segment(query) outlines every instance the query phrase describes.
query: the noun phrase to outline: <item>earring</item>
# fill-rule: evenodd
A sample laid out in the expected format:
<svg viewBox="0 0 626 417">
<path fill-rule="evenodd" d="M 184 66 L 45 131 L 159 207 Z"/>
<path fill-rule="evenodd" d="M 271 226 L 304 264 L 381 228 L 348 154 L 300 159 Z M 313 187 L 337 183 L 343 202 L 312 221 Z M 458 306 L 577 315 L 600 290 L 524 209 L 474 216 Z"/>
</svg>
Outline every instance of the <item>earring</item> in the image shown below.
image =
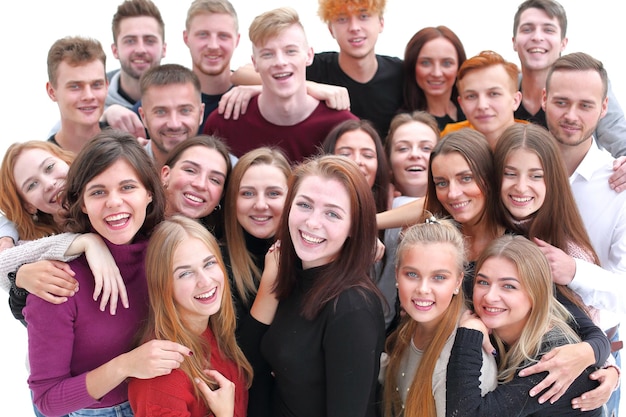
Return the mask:
<svg viewBox="0 0 626 417">
<path fill-rule="evenodd" d="M 163 188 L 166 189 L 168 188 L 169 184 L 170 183 L 166 182 L 164 183 L 163 184 Z"/>
<path fill-rule="evenodd" d="M 398 282 L 396 280 L 395 285 L 395 287 L 398 288 L 399 286 Z"/>
<path fill-rule="evenodd" d="M 33 222 L 36 222 L 34 223 L 38 222 L 39 219 L 38 218 L 37 212 L 36 212 L 32 214 L 32 218 Z"/>
<path fill-rule="evenodd" d="M 455 288 L 454 293 L 455 295 L 459 293 L 459 288 L 457 288 L 459 287 Z"/>
<path fill-rule="evenodd" d="M 218 204 L 214 209 L 214 211 L 217 211 L 221 210 L 221 204 Z"/>
</svg>

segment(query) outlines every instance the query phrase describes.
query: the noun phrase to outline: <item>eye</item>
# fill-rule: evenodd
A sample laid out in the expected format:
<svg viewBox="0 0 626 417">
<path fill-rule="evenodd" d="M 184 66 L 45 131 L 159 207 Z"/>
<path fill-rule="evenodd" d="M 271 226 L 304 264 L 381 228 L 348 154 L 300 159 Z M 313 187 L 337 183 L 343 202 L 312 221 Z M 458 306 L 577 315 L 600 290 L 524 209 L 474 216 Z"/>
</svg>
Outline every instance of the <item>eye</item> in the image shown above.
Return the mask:
<svg viewBox="0 0 626 417">
<path fill-rule="evenodd" d="M 250 198 L 254 196 L 256 194 L 252 191 L 242 191 L 239 195 L 245 198 Z"/>
<path fill-rule="evenodd" d="M 190 174 L 194 174 L 196 173 L 196 169 L 190 167 L 188 168 L 183 168 L 183 171 Z"/>
<path fill-rule="evenodd" d="M 475 282 L 475 285 L 486 286 L 490 285 L 489 284 L 486 280 L 478 278 L 477 278 Z"/>
<path fill-rule="evenodd" d="M 101 89 L 105 87 L 106 85 L 104 81 L 97 81 L 92 84 L 92 88 L 97 89 Z"/>
<path fill-rule="evenodd" d="M 477 96 L 476 94 L 467 94 L 462 97 L 466 100 L 474 100 L 478 97 Z"/>
<path fill-rule="evenodd" d="M 512 171 L 505 170 L 503 174 L 504 176 L 505 177 L 512 178 L 516 177 L 516 173 Z"/>
<path fill-rule="evenodd" d="M 218 177 L 210 177 L 209 180 L 214 184 L 220 186 L 222 185 L 222 180 Z"/>
<path fill-rule="evenodd" d="M 498 92 L 492 91 L 494 92 L 490 92 L 489 96 L 492 97 L 498 97 L 502 95 L 500 92 Z"/>
<path fill-rule="evenodd" d="M 435 275 L 434 277 L 433 275 L 433 280 L 438 281 L 442 281 L 446 279 L 446 276 L 442 275 Z"/>
<path fill-rule="evenodd" d="M 536 174 L 531 175 L 531 179 L 536 180 L 543 180 L 544 176 L 545 175 L 541 174 L 538 173 Z"/>
<path fill-rule="evenodd" d="M 422 146 L 421 149 L 423 152 L 431 153 L 433 148 L 432 146 L 428 145 L 424 146 Z"/>
<path fill-rule="evenodd" d="M 178 278 L 181 279 L 187 277 L 189 277 L 192 273 L 192 271 L 190 270 L 183 270 L 185 271 L 181 271 L 178 275 Z"/>
<path fill-rule="evenodd" d="M 212 267 L 217 264 L 217 261 L 214 259 L 209 259 L 204 266 L 205 269 L 208 269 Z"/>
<path fill-rule="evenodd" d="M 44 172 L 49 173 L 54 169 L 55 163 L 50 163 L 50 164 L 46 166 Z"/>
<path fill-rule="evenodd" d="M 37 181 L 32 181 L 34 182 L 29 183 L 26 189 L 27 192 L 31 191 L 35 188 L 38 183 Z"/>
<path fill-rule="evenodd" d="M 328 211 L 326 214 L 329 218 L 334 219 L 341 219 L 341 217 L 337 212 L 333 211 Z"/>
<path fill-rule="evenodd" d="M 296 206 L 302 209 L 307 210 L 311 209 L 311 205 L 305 202 L 299 202 L 295 204 L 297 205 Z"/>
<path fill-rule="evenodd" d="M 514 290 L 518 288 L 515 285 L 511 284 L 503 284 L 502 287 L 509 290 Z"/>
<path fill-rule="evenodd" d="M 130 191 L 134 190 L 138 188 L 136 185 L 132 184 L 125 184 L 127 185 L 122 186 L 122 190 L 126 191 Z"/>
<path fill-rule="evenodd" d="M 270 198 L 279 198 L 283 196 L 283 193 L 279 191 L 271 191 L 267 193 Z"/>
<path fill-rule="evenodd" d="M 435 181 L 435 187 L 440 188 L 444 188 L 448 186 L 448 181 L 442 180 L 438 181 Z"/>
<path fill-rule="evenodd" d="M 415 279 L 419 278 L 418 274 L 416 272 L 412 271 L 407 271 L 405 274 L 408 278 Z"/>
<path fill-rule="evenodd" d="M 192 113 L 192 108 L 186 107 L 180 110 L 181 114 L 186 115 L 188 115 Z"/>
<path fill-rule="evenodd" d="M 461 177 L 461 181 L 464 183 L 469 183 L 473 181 L 473 176 L 467 175 Z"/>
<path fill-rule="evenodd" d="M 396 148 L 395 147 L 395 152 L 401 153 L 406 152 L 410 149 L 409 148 L 408 146 L 400 146 Z"/>
<path fill-rule="evenodd" d="M 367 153 L 363 153 L 362 156 L 367 159 L 376 159 L 376 155 L 372 153 L 366 152 Z"/>
</svg>

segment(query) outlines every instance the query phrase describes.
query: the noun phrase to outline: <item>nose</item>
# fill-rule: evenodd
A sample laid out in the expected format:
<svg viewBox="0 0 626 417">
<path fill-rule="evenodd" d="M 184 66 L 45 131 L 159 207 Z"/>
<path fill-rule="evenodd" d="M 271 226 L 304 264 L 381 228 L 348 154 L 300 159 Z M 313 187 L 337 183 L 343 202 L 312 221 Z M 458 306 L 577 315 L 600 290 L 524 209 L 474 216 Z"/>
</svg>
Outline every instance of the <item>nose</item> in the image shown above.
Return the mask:
<svg viewBox="0 0 626 417">
<path fill-rule="evenodd" d="M 359 20 L 357 16 L 350 16 L 348 24 L 348 27 L 350 31 L 356 31 L 360 30 L 360 24 Z"/>
<path fill-rule="evenodd" d="M 499 300 L 499 291 L 496 285 L 489 285 L 487 290 L 483 293 L 483 298 L 487 303 L 491 303 L 495 302 Z"/>
<path fill-rule="evenodd" d="M 94 94 L 91 86 L 90 85 L 86 85 L 84 89 L 83 88 L 82 100 L 90 100 L 94 98 Z"/>
<path fill-rule="evenodd" d="M 192 181 L 192 186 L 194 186 L 194 188 L 204 190 L 208 188 L 207 186 L 208 182 L 209 181 L 207 177 L 203 175 L 196 175 Z"/>
<path fill-rule="evenodd" d="M 442 74 L 441 66 L 439 63 L 435 63 L 433 66 L 433 69 L 432 74 L 436 76 L 438 76 Z"/>
<path fill-rule="evenodd" d="M 217 280 L 212 276 L 211 272 L 203 269 L 199 269 L 198 275 L 197 286 L 200 287 L 204 286 L 213 282 L 217 282 Z"/>
<path fill-rule="evenodd" d="M 308 218 L 307 218 L 305 222 L 306 226 L 310 228 L 311 229 L 317 229 L 319 228 L 321 223 L 320 224 L 319 214 L 315 210 L 310 213 L 310 214 Z"/>
<path fill-rule="evenodd" d="M 166 126 L 171 129 L 176 129 L 181 127 L 182 125 L 181 118 L 176 111 L 169 112 L 169 116 L 166 122 Z"/>
<path fill-rule="evenodd" d="M 419 282 L 416 288 L 416 292 L 419 294 L 426 294 L 430 293 L 430 283 L 428 279 L 424 277 L 417 282 Z"/>
<path fill-rule="evenodd" d="M 261 193 L 257 197 L 255 201 L 253 207 L 259 210 L 263 210 L 267 208 L 268 206 L 266 197 Z"/>
<path fill-rule="evenodd" d="M 518 175 L 516 179 L 515 185 L 515 189 L 520 192 L 521 192 L 525 191 L 527 186 L 527 182 L 523 175 Z"/>
<path fill-rule="evenodd" d="M 449 182 L 448 191 L 448 196 L 450 199 L 454 199 L 459 197 L 462 193 L 461 187 L 457 185 L 454 181 Z"/>
<path fill-rule="evenodd" d="M 485 109 L 489 107 L 489 101 L 486 95 L 480 94 L 479 96 L 478 94 L 477 104 L 479 109 Z"/>
<path fill-rule="evenodd" d="M 207 48 L 212 49 L 217 49 L 218 47 L 217 36 L 216 34 L 212 34 L 207 37 L 207 42 L 206 44 Z"/>
<path fill-rule="evenodd" d="M 117 192 L 110 192 L 107 197 L 106 202 L 106 207 L 116 207 L 122 204 L 122 199 Z"/>
<path fill-rule="evenodd" d="M 534 31 L 533 29 L 532 38 L 533 40 L 538 41 L 542 40 L 543 38 L 543 31 L 540 29 L 542 28 L 537 27 Z"/>
<path fill-rule="evenodd" d="M 53 189 L 56 184 L 56 179 L 53 179 L 44 177 L 41 180 L 44 186 L 44 190 L 47 191 L 49 191 Z"/>
<path fill-rule="evenodd" d="M 413 159 L 417 159 L 421 154 L 420 149 L 418 145 L 413 145 L 410 150 L 409 157 Z"/>
</svg>

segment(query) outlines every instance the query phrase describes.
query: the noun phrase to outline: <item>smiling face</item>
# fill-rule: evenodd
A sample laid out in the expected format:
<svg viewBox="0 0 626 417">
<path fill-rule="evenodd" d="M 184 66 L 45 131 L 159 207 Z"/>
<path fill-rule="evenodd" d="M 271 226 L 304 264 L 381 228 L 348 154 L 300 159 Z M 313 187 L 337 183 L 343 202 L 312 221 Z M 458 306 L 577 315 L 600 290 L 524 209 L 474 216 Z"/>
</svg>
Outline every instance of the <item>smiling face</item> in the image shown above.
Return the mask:
<svg viewBox="0 0 626 417">
<path fill-rule="evenodd" d="M 337 140 L 335 145 L 334 154 L 344 156 L 356 162 L 359 167 L 359 170 L 363 173 L 370 188 L 374 185 L 378 166 L 377 154 L 375 142 L 369 134 L 362 130 L 358 129 L 343 133 Z"/>
<path fill-rule="evenodd" d="M 150 86 L 142 96 L 142 102 L 139 112 L 144 125 L 149 133 L 153 149 L 165 156 L 179 143 L 188 138 L 196 135 L 203 118 L 204 105 L 201 101 L 200 94 L 191 82 L 182 84 L 158 85 Z"/>
<path fill-rule="evenodd" d="M 117 35 L 117 42 L 111 46 L 114 57 L 120 61 L 121 70 L 126 74 L 135 79 L 138 80 L 144 72 L 152 66 L 159 65 L 162 58 L 165 57 L 166 46 L 162 38 L 160 28 L 157 21 L 154 17 L 146 16 L 139 16 L 135 17 L 128 17 L 121 20 L 119 26 L 119 32 Z"/>
<path fill-rule="evenodd" d="M 580 71 L 571 71 L 557 70 L 551 74 L 549 93 L 543 93 L 543 105 L 546 115 L 546 119 L 549 130 L 561 146 L 574 147 L 581 145 L 587 149 L 591 142 L 591 138 L 601 118 L 606 114 L 608 106 L 608 97 L 604 97 L 604 90 L 601 78 L 597 72 L 592 70 Z"/>
<path fill-rule="evenodd" d="M 237 219 L 242 228 L 255 237 L 263 239 L 273 237 L 277 230 L 283 212 L 287 190 L 287 179 L 283 173 L 278 167 L 266 164 L 251 165 L 242 176 L 236 201 Z"/>
<path fill-rule="evenodd" d="M 211 213 L 219 203 L 223 193 L 227 170 L 227 164 L 221 153 L 214 149 L 203 146 L 193 146 L 184 151 L 173 167 L 163 166 L 161 173 L 161 180 L 166 185 L 165 190 L 167 202 L 167 215 L 178 213 L 196 219 L 204 217 Z"/>
<path fill-rule="evenodd" d="M 546 192 L 546 184 L 544 178 L 544 171 L 543 166 L 537 154 L 525 149 L 518 149 L 509 153 L 504 165 L 504 171 L 502 177 L 501 198 L 505 207 L 514 218 L 520 220 L 525 218 L 531 215 L 541 208 L 545 200 Z"/>
<path fill-rule="evenodd" d="M 423 46 L 418 55 L 415 68 L 415 76 L 418 86 L 423 90 L 426 97 L 433 97 L 442 96 L 450 98 L 451 96 L 459 66 L 457 52 L 453 44 L 447 39 L 443 37 L 439 37 L 426 42 Z"/>
<path fill-rule="evenodd" d="M 437 199 L 456 221 L 462 224 L 474 225 L 478 223 L 484 212 L 486 202 L 485 197 L 474 177 L 469 165 L 463 156 L 457 152 L 437 155 L 433 160 L 431 166 L 436 192 Z"/>
<path fill-rule="evenodd" d="M 392 171 L 394 185 L 403 195 L 414 197 L 423 197 L 426 193 L 428 178 L 428 164 L 431 152 L 437 143 L 438 138 L 434 131 L 427 125 L 420 122 L 413 121 L 404 124 L 397 128 L 391 139 L 390 163 Z"/>
<path fill-rule="evenodd" d="M 325 265 L 336 259 L 349 235 L 350 228 L 352 223 L 350 197 L 343 184 L 334 179 L 323 178 L 318 176 L 310 176 L 302 180 L 294 198 L 289 215 L 288 225 L 290 234 L 296 254 L 301 260 L 304 269 Z"/>
<path fill-rule="evenodd" d="M 514 112 L 518 107 L 521 101 L 521 94 L 502 65 L 498 64 L 482 68 L 475 69 L 467 73 L 459 83 L 459 102 L 468 120 L 475 129 L 485 135 L 493 149 L 498 138 L 506 128 L 515 123 Z"/>
<path fill-rule="evenodd" d="M 224 272 L 217 260 L 216 256 L 202 240 L 192 237 L 181 241 L 174 252 L 172 261 L 173 297 L 180 314 L 191 328 L 198 334 L 202 333 L 207 327 L 209 317 L 219 311 L 222 301 L 224 281 Z"/>
<path fill-rule="evenodd" d="M 255 68 L 262 80 L 263 94 L 269 93 L 273 96 L 281 98 L 289 98 L 300 92 L 306 91 L 306 66 L 311 64 L 313 57 L 313 50 L 308 45 L 303 29 L 298 25 L 294 24 L 283 30 L 277 35 L 268 39 L 263 45 L 254 45 L 252 59 Z"/>
<path fill-rule="evenodd" d="M 441 320 L 455 293 L 461 285 L 463 274 L 458 267 L 458 254 L 456 248 L 450 243 L 419 243 L 412 246 L 402 253 L 396 271 L 396 280 L 398 284 L 398 294 L 401 305 L 408 315 L 415 321 L 424 325 L 427 329 L 434 330 Z"/>
<path fill-rule="evenodd" d="M 104 105 L 108 90 L 108 82 L 106 78 L 104 64 L 97 59 L 87 63 L 83 63 L 73 66 L 64 61 L 59 64 L 57 71 L 57 79 L 55 84 L 48 82 L 46 87 L 49 97 L 58 104 L 62 123 L 78 126 L 89 127 L 98 124 L 104 110 Z"/>
<path fill-rule="evenodd" d="M 526 289 L 521 283 L 516 265 L 509 258 L 497 257 L 493 257 L 486 259 L 477 273 L 473 293 L 473 301 L 475 312 L 485 324 L 487 328 L 491 330 L 506 343 L 510 345 L 518 340 L 532 310 L 532 302 Z"/>
<path fill-rule="evenodd" d="M 235 20 L 231 15 L 223 13 L 199 13 L 190 20 L 188 30 L 185 30 L 183 34 L 184 41 L 190 51 L 194 72 L 211 76 L 222 75 L 225 71 L 230 72 L 230 62 L 235 49 L 238 44 L 240 36 L 237 32 Z"/>
<path fill-rule="evenodd" d="M 119 159 L 108 168 L 87 183 L 83 191 L 83 212 L 87 214 L 91 225 L 101 236 L 117 246 L 130 243 L 145 222 L 147 205 L 152 201 L 152 197 L 141 182 L 135 170 L 125 159 Z"/>
<path fill-rule="evenodd" d="M 359 60 L 365 58 L 374 56 L 375 52 L 375 47 L 379 34 L 383 31 L 384 25 L 384 20 L 379 14 L 366 10 L 357 10 L 353 12 L 340 14 L 331 20 L 328 25 L 331 34 L 338 44 L 341 53 L 353 59 Z"/>
<path fill-rule="evenodd" d="M 56 156 L 42 149 L 32 148 L 24 149 L 16 159 L 13 174 L 19 195 L 26 202 L 25 209 L 33 215 L 37 210 L 55 216 L 60 208 L 59 196 L 62 191 L 69 168 L 68 164 Z"/>
<path fill-rule="evenodd" d="M 538 71 L 542 70 L 546 70 L 556 61 L 567 45 L 567 38 L 561 38 L 562 33 L 557 17 L 550 18 L 544 10 L 536 8 L 528 8 L 520 14 L 520 21 L 513 42 L 513 48 L 518 54 L 522 67 L 526 69 Z"/>
</svg>

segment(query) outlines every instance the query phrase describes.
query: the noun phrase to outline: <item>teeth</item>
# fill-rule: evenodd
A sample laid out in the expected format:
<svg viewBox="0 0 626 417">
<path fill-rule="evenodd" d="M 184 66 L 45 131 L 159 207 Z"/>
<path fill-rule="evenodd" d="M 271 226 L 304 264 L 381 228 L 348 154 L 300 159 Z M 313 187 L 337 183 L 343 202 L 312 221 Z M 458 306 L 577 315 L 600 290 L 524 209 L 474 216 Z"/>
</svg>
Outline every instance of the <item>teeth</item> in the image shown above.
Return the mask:
<svg viewBox="0 0 626 417">
<path fill-rule="evenodd" d="M 204 201 L 204 200 L 196 196 L 189 194 L 185 193 L 184 196 L 186 198 L 192 201 L 199 203 L 203 203 Z"/>
<path fill-rule="evenodd" d="M 497 313 L 505 311 L 506 310 L 498 308 L 484 307 L 484 310 L 491 313 Z"/>
<path fill-rule="evenodd" d="M 521 203 L 525 203 L 530 201 L 534 198 L 530 197 L 517 197 L 511 196 L 511 199 L 516 202 Z"/>
<path fill-rule="evenodd" d="M 105 217 L 105 221 L 109 222 L 113 222 L 129 218 L 130 216 L 129 214 L 125 213 L 123 214 L 119 214 L 107 217 L 106 219 Z"/>
<path fill-rule="evenodd" d="M 416 166 L 413 166 L 409 167 L 405 170 L 412 172 L 421 172 L 425 170 L 423 167 Z"/>
<path fill-rule="evenodd" d="M 259 217 L 251 216 L 251 218 L 255 221 L 263 222 L 268 220 L 271 218 L 267 216 L 265 217 Z"/>
<path fill-rule="evenodd" d="M 544 49 L 538 48 L 534 48 L 529 50 L 530 53 L 544 53 L 547 51 Z"/>
<path fill-rule="evenodd" d="M 356 43 L 360 42 L 364 40 L 364 38 L 360 37 L 362 38 L 355 38 L 350 41 Z"/>
<path fill-rule="evenodd" d="M 427 307 L 432 305 L 435 303 L 432 301 L 418 301 L 414 300 L 413 303 L 418 306 L 421 307 Z"/>
<path fill-rule="evenodd" d="M 469 203 L 469 201 L 468 201 L 460 203 L 452 204 L 450 205 L 455 209 L 461 208 L 467 206 Z"/>
<path fill-rule="evenodd" d="M 213 296 L 215 293 L 217 289 L 217 286 L 210 291 L 206 293 L 197 296 L 194 298 L 201 299 L 207 299 Z"/>
<path fill-rule="evenodd" d="M 281 74 L 276 74 L 273 76 L 276 80 L 277 79 L 285 78 L 291 75 L 291 73 L 279 73 Z"/>
<path fill-rule="evenodd" d="M 301 232 L 302 239 L 306 241 L 306 242 L 318 244 L 324 241 L 324 239 L 315 237 L 304 233 L 305 232 Z"/>
</svg>

